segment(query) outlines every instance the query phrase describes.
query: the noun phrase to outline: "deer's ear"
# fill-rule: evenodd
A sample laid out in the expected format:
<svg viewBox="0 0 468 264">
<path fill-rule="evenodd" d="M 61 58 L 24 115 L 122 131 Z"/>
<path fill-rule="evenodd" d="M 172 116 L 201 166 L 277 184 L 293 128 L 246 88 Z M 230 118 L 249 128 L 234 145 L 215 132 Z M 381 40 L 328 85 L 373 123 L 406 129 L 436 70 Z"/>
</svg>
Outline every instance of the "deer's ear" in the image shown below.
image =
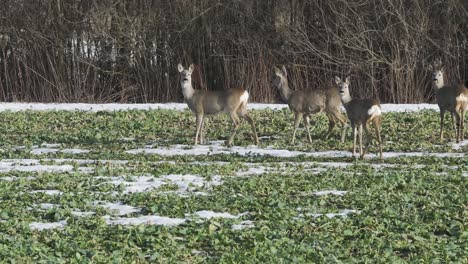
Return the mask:
<svg viewBox="0 0 468 264">
<path fill-rule="evenodd" d="M 442 65 L 440 69 L 441 72 L 444 72 L 445 68 L 445 65 Z"/>
<path fill-rule="evenodd" d="M 348 77 L 350 76 L 346 77 L 345 83 L 349 85 L 350 83 L 350 77 Z"/>
<path fill-rule="evenodd" d="M 277 76 L 281 76 L 283 74 L 281 70 L 275 66 L 274 67 L 274 71 Z"/>
<path fill-rule="evenodd" d="M 286 68 L 283 64 L 282 69 L 283 73 L 286 77 L 288 75 L 287 72 Z"/>
<path fill-rule="evenodd" d="M 184 68 L 180 62 L 178 65 L 178 71 L 181 73 L 184 69 Z"/>
<path fill-rule="evenodd" d="M 189 72 L 192 73 L 194 69 L 194 65 L 192 64 L 190 64 L 189 68 Z"/>
<path fill-rule="evenodd" d="M 341 83 L 341 78 L 337 76 L 335 76 L 334 80 L 337 85 Z"/>
<path fill-rule="evenodd" d="M 429 64 L 427 68 L 428 68 L 429 71 L 433 71 L 434 69 L 433 65 L 431 64 Z"/>
</svg>

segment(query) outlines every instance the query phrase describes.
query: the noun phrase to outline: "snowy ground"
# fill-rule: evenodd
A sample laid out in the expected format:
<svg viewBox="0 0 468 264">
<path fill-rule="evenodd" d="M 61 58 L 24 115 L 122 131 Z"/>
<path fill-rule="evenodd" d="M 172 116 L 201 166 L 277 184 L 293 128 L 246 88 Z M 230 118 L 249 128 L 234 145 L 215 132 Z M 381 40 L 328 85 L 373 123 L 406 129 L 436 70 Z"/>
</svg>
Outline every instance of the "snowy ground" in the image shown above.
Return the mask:
<svg viewBox="0 0 468 264">
<path fill-rule="evenodd" d="M 59 104 L 51 103 L 0 103 L 0 111 L 13 111 L 11 112 L 28 110 L 39 111 L 89 111 L 93 112 L 104 111 L 142 110 L 168 109 L 169 110 L 183 110 L 188 109 L 186 103 L 145 104 L 119 104 L 115 103 L 105 104 L 63 103 Z M 382 112 L 407 112 L 418 111 L 426 109 L 434 110 L 438 110 L 438 106 L 435 104 L 382 104 Z M 269 104 L 250 103 L 247 108 L 256 110 L 267 109 L 280 110 L 289 107 L 285 104 Z"/>
<path fill-rule="evenodd" d="M 302 156 L 314 157 L 349 158 L 352 154 L 348 151 L 325 151 L 309 152 L 274 148 L 270 146 L 262 147 L 253 146 L 241 147 L 237 146 L 227 147 L 220 141 L 213 141 L 208 144 L 195 146 L 189 145 L 176 145 L 161 147 L 156 144 L 148 145 L 143 148 L 129 149 L 126 153 L 136 155 L 156 155 L 167 157 L 182 155 L 198 156 L 202 155 L 235 154 L 242 156 L 268 156 L 288 158 Z M 151 175 L 120 176 L 106 177 L 97 176 L 103 183 L 118 186 L 123 186 L 122 194 L 130 195 L 136 193 L 155 191 L 159 188 L 166 185 L 176 185 L 176 190 L 160 192 L 158 194 L 176 194 L 181 196 L 192 195 L 210 195 L 210 190 L 215 186 L 223 184 L 223 177 L 214 174 L 209 180 L 194 174 L 168 174 L 156 178 Z M 207 209 L 188 214 L 183 218 L 174 218 L 157 215 L 139 215 L 142 209 L 119 202 L 95 201 L 93 206 L 107 209 L 110 213 L 104 216 L 105 222 L 110 225 L 137 225 L 141 224 L 154 225 L 176 226 L 190 221 L 202 221 L 213 218 L 224 218 L 235 219 L 248 217 L 249 212 L 234 214 L 227 212 L 212 211 Z M 72 158 L 66 159 L 43 158 L 41 159 L 8 159 L 0 160 L 0 173 L 6 173 L 14 171 L 37 173 L 69 173 L 74 171 L 82 173 L 94 173 L 98 164 L 111 164 L 115 166 L 126 166 L 129 160 L 100 160 Z M 30 103 L 0 103 L 0 111 L 93 111 L 150 110 L 158 109 L 187 110 L 186 104 L 175 103 L 163 104 L 52 104 Z M 271 172 L 290 175 L 295 172 L 290 168 L 295 166 L 313 175 L 335 168 L 346 168 L 355 165 L 351 162 L 286 162 L 271 164 L 257 164 L 241 163 L 249 169 L 241 169 L 231 176 L 242 177 L 252 177 Z M 30 155 L 44 155 L 60 153 L 76 155 L 89 153 L 93 150 L 64 148 L 59 144 L 44 144 L 31 146 Z M 408 112 L 428 109 L 438 111 L 437 105 L 431 104 L 382 104 L 382 112 Z M 397 157 L 449 157 L 460 158 L 465 157 L 466 153 L 396 152 L 384 152 L 384 158 Z M 306 212 L 298 207 L 298 220 L 308 217 L 315 218 L 324 215 L 330 218 L 337 217 L 346 217 L 350 214 L 356 214 L 360 211 L 353 209 L 344 209 L 337 212 L 324 214 L 312 212 Z M 29 228 L 36 230 L 43 230 L 55 228 L 62 228 L 68 224 L 64 219 L 56 222 L 31 222 Z M 316 190 L 311 192 L 299 193 L 300 196 L 344 196 L 351 190 Z M 283 104 L 252 104 L 248 108 L 258 110 L 267 108 L 277 110 L 288 108 Z M 57 196 L 64 195 L 63 191 L 51 189 L 43 190 L 30 190 L 30 194 Z M 40 176 L 32 175 L 26 177 L 6 176 L 0 177 L 0 180 L 12 182 L 21 180 L 26 181 L 36 180 Z M 232 226 L 232 230 L 238 230 L 255 227 L 255 223 L 250 220 L 244 220 Z M 61 205 L 47 203 L 33 205 L 32 210 L 50 210 Z M 93 216 L 95 211 L 81 211 L 75 208 L 71 214 L 81 217 Z M 397 166 L 396 164 L 368 164 L 375 169 Z M 458 150 L 466 145 L 466 143 L 453 144 L 453 150 Z M 424 167 L 424 164 L 412 164 L 407 167 Z M 368 159 L 376 158 L 375 153 L 369 153 Z M 209 164 L 227 164 L 222 162 L 205 162 Z M 201 162 L 195 161 L 184 164 L 201 164 Z M 14 149 L 23 150 L 25 146 L 18 146 Z M 133 138 L 124 138 L 123 141 L 133 141 Z M 447 165 L 447 170 L 458 170 Z M 158 163 L 176 163 L 170 160 Z M 406 167 L 398 165 L 401 169 Z"/>
</svg>

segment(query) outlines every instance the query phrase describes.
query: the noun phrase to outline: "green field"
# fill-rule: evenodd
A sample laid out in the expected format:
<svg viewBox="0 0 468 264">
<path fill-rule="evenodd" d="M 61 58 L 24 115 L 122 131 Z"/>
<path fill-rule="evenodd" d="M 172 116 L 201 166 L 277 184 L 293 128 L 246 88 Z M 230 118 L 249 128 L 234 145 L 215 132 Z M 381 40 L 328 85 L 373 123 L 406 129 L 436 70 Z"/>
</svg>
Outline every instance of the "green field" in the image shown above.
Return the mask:
<svg viewBox="0 0 468 264">
<path fill-rule="evenodd" d="M 375 158 L 376 145 L 371 146 L 369 157 L 364 160 L 355 160 L 348 155 L 352 145 L 350 132 L 344 144 L 339 142 L 338 128 L 328 141 L 321 138 L 326 132 L 327 123 L 325 116 L 315 116 L 312 121 L 312 144 L 307 143 L 304 128 L 299 129 L 295 146 L 289 146 L 293 116 L 289 111 L 257 110 L 252 112 L 257 124 L 261 143 L 258 148 L 251 146 L 250 126 L 244 121 L 232 149 L 224 147 L 220 142 L 228 138 L 231 127 L 226 114 L 209 118 L 206 124 L 208 145 L 193 147 L 194 117 L 187 111 L 156 110 L 152 111 L 91 112 L 2 112 L 0 127 L 0 262 L 11 263 L 341 263 L 467 263 L 467 208 L 468 144 L 455 148 L 449 139 L 453 132 L 447 117 L 446 141 L 438 140 L 439 121 L 438 112 L 384 113 L 382 127 L 384 163 Z"/>
</svg>

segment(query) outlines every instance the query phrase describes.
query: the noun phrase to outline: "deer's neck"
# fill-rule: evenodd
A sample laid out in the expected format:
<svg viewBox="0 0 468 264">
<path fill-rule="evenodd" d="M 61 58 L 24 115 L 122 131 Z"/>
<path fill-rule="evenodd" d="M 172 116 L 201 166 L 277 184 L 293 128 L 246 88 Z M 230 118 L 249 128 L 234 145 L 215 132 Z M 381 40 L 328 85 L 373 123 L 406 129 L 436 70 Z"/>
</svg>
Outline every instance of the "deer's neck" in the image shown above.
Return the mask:
<svg viewBox="0 0 468 264">
<path fill-rule="evenodd" d="M 347 105 L 348 103 L 352 101 L 352 98 L 349 93 L 347 93 L 343 95 L 340 95 L 341 100 L 343 104 L 343 105 Z"/>
<path fill-rule="evenodd" d="M 445 83 L 444 85 L 444 80 L 443 76 L 438 79 L 434 81 L 434 86 L 436 89 L 440 89 L 440 88 L 444 87 Z"/>
<path fill-rule="evenodd" d="M 190 100 L 193 96 L 195 92 L 190 81 L 184 82 L 185 81 L 181 81 L 182 92 L 185 100 Z"/>
<path fill-rule="evenodd" d="M 281 96 L 284 101 L 289 102 L 289 100 L 291 96 L 292 92 L 287 81 L 283 81 L 281 84 L 280 91 Z"/>
</svg>

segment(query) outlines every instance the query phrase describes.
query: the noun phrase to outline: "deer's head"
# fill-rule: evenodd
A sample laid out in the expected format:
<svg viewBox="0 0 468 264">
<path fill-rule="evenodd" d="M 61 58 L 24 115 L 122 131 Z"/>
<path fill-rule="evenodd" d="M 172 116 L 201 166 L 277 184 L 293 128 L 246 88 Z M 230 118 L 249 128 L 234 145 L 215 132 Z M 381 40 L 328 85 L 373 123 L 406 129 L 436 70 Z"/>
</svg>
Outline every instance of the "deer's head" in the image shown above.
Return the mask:
<svg viewBox="0 0 468 264">
<path fill-rule="evenodd" d="M 192 78 L 191 76 L 194 69 L 194 65 L 192 63 L 187 70 L 179 62 L 178 66 L 178 70 L 180 74 L 180 80 L 182 85 L 189 84 L 191 84 Z"/>
<path fill-rule="evenodd" d="M 443 87 L 444 85 L 444 67 L 439 61 L 438 63 L 434 63 L 434 65 L 429 65 L 429 69 L 432 73 L 432 81 L 435 87 L 438 88 L 438 89 Z"/>
<path fill-rule="evenodd" d="M 350 82 L 350 78 L 348 75 L 344 81 L 339 77 L 335 76 L 335 82 L 338 88 L 339 93 L 341 98 L 343 102 L 347 102 L 351 100 L 349 89 Z"/>
<path fill-rule="evenodd" d="M 275 66 L 274 69 L 274 74 L 272 80 L 272 85 L 278 89 L 280 89 L 284 86 L 283 85 L 287 84 L 287 72 L 285 66 L 283 65 L 281 69 L 280 69 Z"/>
</svg>

